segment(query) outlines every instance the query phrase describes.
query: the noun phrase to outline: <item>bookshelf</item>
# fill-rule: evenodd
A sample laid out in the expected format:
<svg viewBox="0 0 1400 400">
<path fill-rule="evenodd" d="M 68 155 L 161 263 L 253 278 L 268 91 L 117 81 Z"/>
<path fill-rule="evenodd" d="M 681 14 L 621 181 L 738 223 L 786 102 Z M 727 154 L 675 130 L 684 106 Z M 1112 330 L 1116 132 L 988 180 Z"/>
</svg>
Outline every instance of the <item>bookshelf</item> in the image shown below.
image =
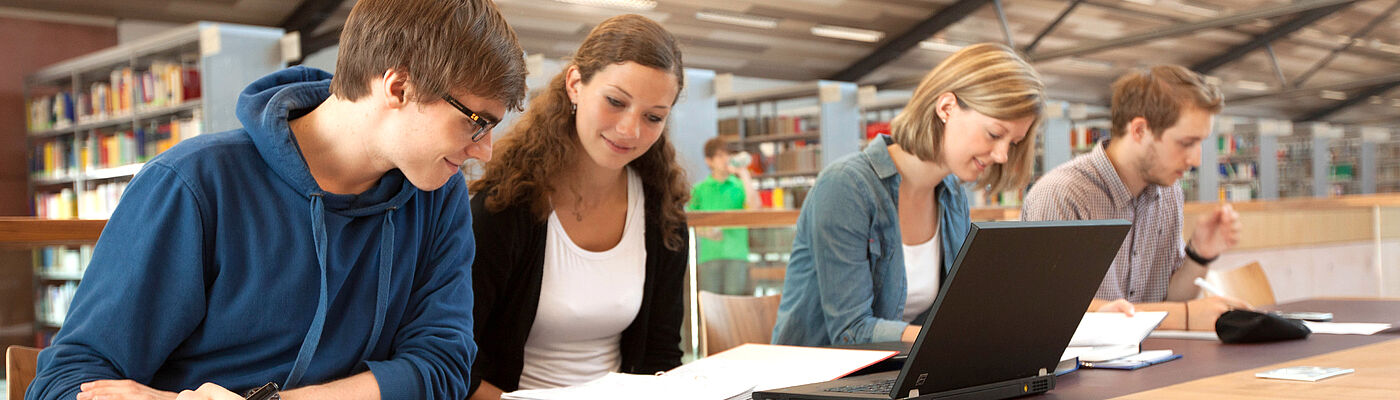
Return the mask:
<svg viewBox="0 0 1400 400">
<path fill-rule="evenodd" d="M 1219 199 L 1235 202 L 1252 200 L 1261 197 L 1261 182 L 1259 170 L 1261 150 L 1259 128 L 1257 124 L 1237 124 L 1228 117 L 1220 117 L 1224 121 L 1214 138 L 1217 156 L 1217 168 L 1219 176 L 1217 192 Z"/>
<path fill-rule="evenodd" d="M 1349 127 L 1341 138 L 1330 140 L 1327 149 L 1329 157 L 1327 180 L 1329 186 L 1327 194 L 1333 196 L 1361 193 L 1360 177 L 1361 159 L 1361 141 L 1359 129 L 1354 127 Z"/>
<path fill-rule="evenodd" d="M 1375 169 L 1375 193 L 1400 193 L 1400 139 L 1393 134 L 1388 140 L 1375 144 L 1375 158 L 1376 162 Z"/>
<path fill-rule="evenodd" d="M 281 52 L 282 29 L 198 22 L 49 66 L 25 78 L 24 87 L 31 198 L 34 216 L 45 219 L 108 219 L 128 182 L 149 159 L 185 139 L 204 133 L 240 128 L 234 109 L 239 93 L 253 80 L 285 67 Z M 41 247 L 34 251 L 37 345 L 45 345 L 51 333 L 44 330 L 60 326 L 68 304 L 91 255 L 91 245 L 57 245 Z"/>
<path fill-rule="evenodd" d="M 751 167 L 764 208 L 799 209 L 820 170 L 842 156 L 858 152 L 862 143 L 863 135 L 855 84 L 830 81 L 814 81 L 783 87 L 718 95 L 716 100 L 718 109 L 718 136 L 726 138 L 737 147 L 754 155 L 754 161 Z"/>
<path fill-rule="evenodd" d="M 1295 125 L 1290 135 L 1278 137 L 1276 151 L 1274 156 L 1277 161 L 1279 182 L 1278 189 L 1280 198 L 1307 197 L 1313 196 L 1313 170 L 1312 166 L 1313 150 L 1313 141 L 1312 137 L 1313 125 Z"/>
</svg>

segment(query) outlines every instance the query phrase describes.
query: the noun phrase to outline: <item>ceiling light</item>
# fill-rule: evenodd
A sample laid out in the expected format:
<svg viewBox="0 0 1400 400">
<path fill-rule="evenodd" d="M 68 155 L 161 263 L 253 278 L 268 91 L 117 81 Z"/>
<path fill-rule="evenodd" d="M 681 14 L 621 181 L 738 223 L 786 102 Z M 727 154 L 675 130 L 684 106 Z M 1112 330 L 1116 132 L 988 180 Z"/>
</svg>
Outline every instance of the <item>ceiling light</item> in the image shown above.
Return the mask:
<svg viewBox="0 0 1400 400">
<path fill-rule="evenodd" d="M 695 13 L 695 18 L 702 21 L 719 23 L 763 29 L 773 29 L 777 27 L 779 19 L 718 10 L 703 10 Z"/>
<path fill-rule="evenodd" d="M 919 48 L 926 50 L 944 52 L 950 52 L 948 53 L 956 52 L 962 49 L 962 45 L 953 44 L 941 39 L 932 39 L 919 42 Z"/>
<path fill-rule="evenodd" d="M 1386 43 L 1377 39 L 1373 39 L 1368 43 L 1371 48 L 1381 51 L 1396 54 L 1400 54 L 1400 45 L 1397 45 Z"/>
<path fill-rule="evenodd" d="M 1108 71 L 1114 69 L 1114 64 L 1110 62 L 1106 61 L 1077 58 L 1068 58 L 1063 62 L 1068 66 L 1081 69 L 1104 71 Z"/>
<path fill-rule="evenodd" d="M 648 11 L 654 9 L 658 3 L 654 0 L 554 0 L 559 2 L 580 5 L 602 7 L 620 9 L 638 11 Z"/>
<path fill-rule="evenodd" d="M 1263 82 L 1254 81 L 1248 80 L 1240 80 L 1235 82 L 1235 86 L 1240 89 L 1256 91 L 1263 91 L 1269 89 L 1269 85 Z"/>
<path fill-rule="evenodd" d="M 1200 4 L 1191 3 L 1183 1 L 1176 1 L 1178 2 L 1169 3 L 1172 7 L 1180 11 L 1204 17 L 1217 17 L 1222 11 L 1213 7 Z"/>
<path fill-rule="evenodd" d="M 1347 96 L 1345 92 L 1338 91 L 1332 90 L 1321 90 L 1320 93 L 1320 97 L 1324 99 L 1335 100 L 1346 100 Z"/>
<path fill-rule="evenodd" d="M 811 34 L 824 37 L 873 43 L 883 39 L 884 33 L 878 31 L 846 27 L 827 25 L 815 25 L 810 30 Z"/>
</svg>

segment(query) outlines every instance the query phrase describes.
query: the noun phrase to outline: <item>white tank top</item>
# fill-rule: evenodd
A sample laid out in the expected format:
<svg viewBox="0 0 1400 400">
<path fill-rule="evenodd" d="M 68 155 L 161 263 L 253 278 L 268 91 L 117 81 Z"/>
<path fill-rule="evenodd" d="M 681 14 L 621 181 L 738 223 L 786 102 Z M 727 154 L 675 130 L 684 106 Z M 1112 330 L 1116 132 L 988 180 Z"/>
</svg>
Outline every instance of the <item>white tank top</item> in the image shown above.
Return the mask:
<svg viewBox="0 0 1400 400">
<path fill-rule="evenodd" d="M 902 244 L 903 248 L 907 287 L 907 294 L 902 319 L 906 322 L 911 322 L 932 305 L 940 287 L 941 255 L 939 240 L 940 231 L 936 230 L 932 238 L 925 243 L 914 245 L 906 245 Z"/>
<path fill-rule="evenodd" d="M 540 299 L 535 318 L 524 348 L 523 366 L 519 383 L 519 389 L 537 389 L 570 386 L 588 382 L 620 368 L 620 335 L 634 320 L 640 308 L 645 277 L 646 250 L 645 245 L 644 202 L 641 179 L 628 167 L 628 202 L 623 237 L 614 248 L 599 252 L 582 249 L 569 238 L 555 214 L 549 215 Z"/>
</svg>

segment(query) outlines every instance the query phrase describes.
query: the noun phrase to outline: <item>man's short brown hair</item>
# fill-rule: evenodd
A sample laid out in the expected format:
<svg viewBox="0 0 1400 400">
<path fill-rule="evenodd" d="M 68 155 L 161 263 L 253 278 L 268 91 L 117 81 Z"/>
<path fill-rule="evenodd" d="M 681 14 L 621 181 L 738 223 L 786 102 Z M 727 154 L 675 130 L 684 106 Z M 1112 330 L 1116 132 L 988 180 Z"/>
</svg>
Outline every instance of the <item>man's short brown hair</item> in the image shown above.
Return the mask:
<svg viewBox="0 0 1400 400">
<path fill-rule="evenodd" d="M 1141 117 L 1145 119 L 1155 138 L 1160 138 L 1163 132 L 1176 124 L 1183 108 L 1192 107 L 1215 114 L 1219 113 L 1223 107 L 1223 98 L 1218 87 L 1206 81 L 1203 76 L 1184 67 L 1173 65 L 1158 65 L 1146 70 L 1135 71 L 1121 77 L 1112 85 L 1111 117 L 1112 121 L 1111 136 L 1115 139 L 1125 135 L 1127 126 L 1134 118 Z"/>
<path fill-rule="evenodd" d="M 473 95 L 500 101 L 510 110 L 519 110 L 525 95 L 525 62 L 516 36 L 491 0 L 359 0 L 355 4 L 342 30 L 335 74 L 331 84 L 331 92 L 343 99 L 353 101 L 370 94 L 370 83 L 391 68 L 406 74 L 413 88 L 409 100 L 424 103 L 433 103 L 453 90 L 462 89 Z"/>
<path fill-rule="evenodd" d="M 721 137 L 717 136 L 708 140 L 704 145 L 704 154 L 705 158 L 711 158 L 720 152 L 723 151 L 727 153 L 731 152 L 727 145 L 726 141 Z"/>
</svg>

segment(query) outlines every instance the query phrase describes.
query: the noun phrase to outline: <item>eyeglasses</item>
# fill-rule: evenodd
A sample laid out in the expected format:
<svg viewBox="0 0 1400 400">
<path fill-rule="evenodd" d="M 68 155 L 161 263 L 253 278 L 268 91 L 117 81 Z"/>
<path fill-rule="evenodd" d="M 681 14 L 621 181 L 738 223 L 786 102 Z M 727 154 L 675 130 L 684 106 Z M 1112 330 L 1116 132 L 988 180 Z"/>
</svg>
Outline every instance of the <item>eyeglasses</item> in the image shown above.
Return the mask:
<svg viewBox="0 0 1400 400">
<path fill-rule="evenodd" d="M 478 113 L 466 107 L 450 95 L 444 95 L 443 98 L 446 102 L 464 114 L 479 127 L 471 136 L 471 141 L 475 143 L 480 141 L 490 130 L 500 122 Z"/>
</svg>

